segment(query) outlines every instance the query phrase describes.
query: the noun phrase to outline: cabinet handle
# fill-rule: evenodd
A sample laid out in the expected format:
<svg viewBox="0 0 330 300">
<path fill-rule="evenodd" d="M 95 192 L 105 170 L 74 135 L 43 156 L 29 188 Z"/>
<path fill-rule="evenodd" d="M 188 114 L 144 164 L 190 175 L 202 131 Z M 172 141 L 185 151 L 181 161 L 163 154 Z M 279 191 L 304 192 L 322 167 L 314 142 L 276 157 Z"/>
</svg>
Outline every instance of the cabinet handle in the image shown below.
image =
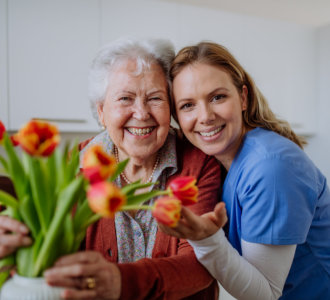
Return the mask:
<svg viewBox="0 0 330 300">
<path fill-rule="evenodd" d="M 37 120 L 39 120 L 48 122 L 63 123 L 87 123 L 87 120 L 83 119 L 77 119 L 61 118 L 41 118 L 37 117 L 32 119 Z"/>
</svg>

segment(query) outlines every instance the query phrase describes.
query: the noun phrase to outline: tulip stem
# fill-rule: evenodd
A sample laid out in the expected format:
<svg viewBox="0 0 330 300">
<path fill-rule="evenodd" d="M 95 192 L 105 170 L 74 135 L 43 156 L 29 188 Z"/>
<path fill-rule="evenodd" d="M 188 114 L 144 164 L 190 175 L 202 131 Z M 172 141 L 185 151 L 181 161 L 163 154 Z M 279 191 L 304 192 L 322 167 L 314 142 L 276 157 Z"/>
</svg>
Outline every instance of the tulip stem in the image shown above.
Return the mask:
<svg viewBox="0 0 330 300">
<path fill-rule="evenodd" d="M 143 205 L 129 205 L 125 206 L 122 206 L 120 210 L 122 211 L 133 210 L 152 210 L 153 206 Z"/>
</svg>

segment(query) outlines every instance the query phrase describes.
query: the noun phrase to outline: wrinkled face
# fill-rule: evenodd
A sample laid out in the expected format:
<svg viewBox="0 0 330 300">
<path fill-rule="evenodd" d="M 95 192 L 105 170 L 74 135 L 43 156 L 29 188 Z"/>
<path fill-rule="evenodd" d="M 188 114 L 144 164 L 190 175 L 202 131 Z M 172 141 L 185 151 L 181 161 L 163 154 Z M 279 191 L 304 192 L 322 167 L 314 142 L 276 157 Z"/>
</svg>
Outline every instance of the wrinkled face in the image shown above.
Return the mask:
<svg viewBox="0 0 330 300">
<path fill-rule="evenodd" d="M 209 155 L 213 155 L 229 169 L 231 163 L 240 145 L 243 133 L 243 126 L 242 111 L 246 110 L 247 106 L 247 88 L 243 86 L 243 92 L 239 93 L 228 73 L 217 67 L 202 63 L 196 63 L 183 68 L 173 81 L 173 89 L 176 111 L 180 125 L 185 135 L 193 144 L 204 152 Z"/>
<path fill-rule="evenodd" d="M 133 74 L 136 70 L 136 61 L 126 61 L 115 65 L 109 75 L 109 83 L 104 103 L 98 105 L 98 113 L 101 124 L 105 125 L 112 140 L 121 152 L 128 156 L 143 159 L 147 158 L 154 154 L 161 148 L 165 141 L 168 134 L 170 123 L 170 112 L 166 78 L 160 66 L 156 64 L 152 64 L 149 70 L 143 70 L 140 75 Z"/>
</svg>

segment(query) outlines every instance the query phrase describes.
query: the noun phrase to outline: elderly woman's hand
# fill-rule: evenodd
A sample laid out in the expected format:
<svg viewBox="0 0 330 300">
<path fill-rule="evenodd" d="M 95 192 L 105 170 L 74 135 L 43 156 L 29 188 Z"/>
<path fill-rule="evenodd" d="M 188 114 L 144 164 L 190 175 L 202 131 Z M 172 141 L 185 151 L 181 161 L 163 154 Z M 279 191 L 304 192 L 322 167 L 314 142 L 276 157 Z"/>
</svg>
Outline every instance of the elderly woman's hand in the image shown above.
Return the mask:
<svg viewBox="0 0 330 300">
<path fill-rule="evenodd" d="M 222 202 L 216 205 L 213 211 L 199 216 L 195 214 L 189 209 L 185 207 L 182 207 L 181 218 L 176 227 L 174 228 L 169 227 L 162 224 L 159 224 L 160 229 L 165 233 L 174 236 L 178 238 L 182 238 L 192 240 L 200 240 L 208 237 L 212 235 L 225 225 L 228 219 L 227 218 L 225 204 Z"/>
<path fill-rule="evenodd" d="M 53 268 L 47 270 L 44 274 L 46 280 L 49 285 L 64 287 L 66 288 L 61 296 L 65 299 L 119 299 L 121 291 L 121 275 L 118 267 L 114 264 L 107 261 L 100 253 L 93 251 L 85 251 L 62 257 L 56 262 Z"/>
<path fill-rule="evenodd" d="M 27 246 L 32 243 L 32 239 L 28 236 L 29 230 L 25 225 L 16 220 L 6 216 L 0 216 L 0 259 L 7 256 L 14 252 L 17 248 Z"/>
</svg>

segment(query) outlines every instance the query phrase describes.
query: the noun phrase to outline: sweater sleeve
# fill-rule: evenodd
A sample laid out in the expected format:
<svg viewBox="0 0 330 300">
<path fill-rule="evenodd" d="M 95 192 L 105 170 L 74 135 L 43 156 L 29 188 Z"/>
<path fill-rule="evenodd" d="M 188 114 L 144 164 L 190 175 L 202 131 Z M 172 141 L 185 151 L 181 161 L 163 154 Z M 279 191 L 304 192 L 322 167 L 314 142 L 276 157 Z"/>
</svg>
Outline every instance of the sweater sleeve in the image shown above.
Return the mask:
<svg viewBox="0 0 330 300">
<path fill-rule="evenodd" d="M 159 234 L 162 240 L 170 239 L 170 242 L 165 257 L 153 258 L 145 258 L 133 263 L 118 264 L 122 278 L 122 286 L 121 299 L 178 299 L 194 295 L 189 299 L 217 299 L 218 289 L 217 283 L 208 272 L 197 260 L 192 248 L 186 240 L 179 240 L 159 232 Z M 212 158 L 204 156 L 198 160 L 193 156 L 190 161 L 189 167 L 189 171 L 184 167 L 180 175 L 191 175 L 196 176 L 199 190 L 199 202 L 189 207 L 197 214 L 202 214 L 213 209 L 219 199 L 220 181 L 220 168 L 216 161 Z M 200 165 L 199 169 L 196 165 Z"/>
</svg>

